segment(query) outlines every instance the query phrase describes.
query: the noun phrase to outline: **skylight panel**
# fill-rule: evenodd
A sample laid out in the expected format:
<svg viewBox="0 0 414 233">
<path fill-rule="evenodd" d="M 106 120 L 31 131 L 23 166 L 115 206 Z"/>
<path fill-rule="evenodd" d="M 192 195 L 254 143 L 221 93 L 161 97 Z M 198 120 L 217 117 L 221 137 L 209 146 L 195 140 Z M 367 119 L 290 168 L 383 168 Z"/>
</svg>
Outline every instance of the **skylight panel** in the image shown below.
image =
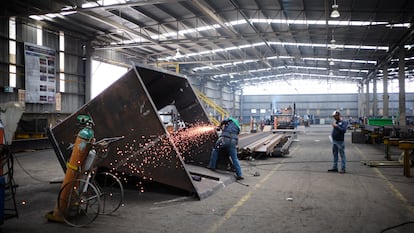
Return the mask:
<svg viewBox="0 0 414 233">
<path fill-rule="evenodd" d="M 232 26 L 244 24 L 247 24 L 247 21 L 243 19 L 239 20 L 238 20 L 227 22 L 224 24 L 227 26 Z"/>
<path fill-rule="evenodd" d="M 88 2 L 83 4 L 82 3 L 82 8 L 90 8 L 99 6 L 99 4 L 95 2 Z"/>
<path fill-rule="evenodd" d="M 387 24 L 386 27 L 392 28 L 397 27 L 398 29 L 398 27 L 402 28 L 400 27 L 410 28 L 412 24 L 410 23 L 401 23 L 397 24 Z"/>
<path fill-rule="evenodd" d="M 39 15 L 30 15 L 29 18 L 33 18 L 32 19 L 40 21 L 45 19 L 43 16 Z"/>
</svg>

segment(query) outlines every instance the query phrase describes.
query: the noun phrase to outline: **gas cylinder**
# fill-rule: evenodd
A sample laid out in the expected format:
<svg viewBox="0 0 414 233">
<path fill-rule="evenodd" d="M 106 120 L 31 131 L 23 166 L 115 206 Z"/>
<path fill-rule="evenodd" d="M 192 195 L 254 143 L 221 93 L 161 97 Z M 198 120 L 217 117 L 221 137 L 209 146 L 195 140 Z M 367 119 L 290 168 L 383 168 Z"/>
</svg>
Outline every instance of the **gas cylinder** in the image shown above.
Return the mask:
<svg viewBox="0 0 414 233">
<path fill-rule="evenodd" d="M 1 121 L 0 122 L 0 176 L 4 175 L 3 174 L 3 166 L 2 166 L 4 163 L 3 159 L 6 157 L 4 153 L 4 148 L 6 143 L 5 138 L 5 132 L 4 127 Z"/>
<path fill-rule="evenodd" d="M 0 145 L 2 145 L 6 144 L 5 139 L 5 132 L 4 127 L 1 121 L 0 122 Z"/>
<path fill-rule="evenodd" d="M 67 168 L 63 182 L 61 187 L 62 189 L 65 185 L 74 181 L 80 173 L 86 158 L 91 148 L 92 142 L 94 138 L 94 132 L 92 128 L 92 124 L 87 122 L 85 127 L 79 131 L 76 138 L 75 143 L 73 147 L 69 162 L 67 164 Z M 62 207 L 65 206 L 69 196 L 68 189 L 63 189 L 60 194 L 59 205 L 56 206 L 52 213 L 48 213 L 45 217 L 49 220 L 59 222 L 63 222 L 63 218 L 60 211 L 66 211 L 61 209 L 59 211 L 58 206 Z"/>
<path fill-rule="evenodd" d="M 5 179 L 3 176 L 3 166 L 5 157 L 6 157 L 4 153 L 3 154 L 3 149 L 5 145 L 4 128 L 2 123 L 0 120 L 0 225 L 3 224 L 4 218 L 4 207 L 5 187 Z"/>
</svg>

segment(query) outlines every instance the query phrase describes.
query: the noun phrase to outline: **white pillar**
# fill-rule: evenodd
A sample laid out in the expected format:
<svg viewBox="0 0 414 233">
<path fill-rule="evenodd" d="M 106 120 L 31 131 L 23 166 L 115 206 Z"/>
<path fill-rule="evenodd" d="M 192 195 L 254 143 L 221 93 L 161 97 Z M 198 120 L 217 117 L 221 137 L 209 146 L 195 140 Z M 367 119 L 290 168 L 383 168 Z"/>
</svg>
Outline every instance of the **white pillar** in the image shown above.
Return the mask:
<svg viewBox="0 0 414 233">
<path fill-rule="evenodd" d="M 405 60 L 404 62 L 405 54 L 405 50 L 403 44 L 401 47 L 400 45 L 399 60 L 399 73 L 398 71 L 399 77 L 399 125 L 402 126 L 406 126 L 406 106 L 405 87 Z"/>
<path fill-rule="evenodd" d="M 388 67 L 386 64 L 383 68 L 383 118 L 388 118 L 389 116 L 389 102 L 388 85 Z"/>
<path fill-rule="evenodd" d="M 372 114 L 375 117 L 379 116 L 378 115 L 378 108 L 377 91 L 377 81 L 376 74 L 374 74 L 373 77 L 373 97 Z"/>
</svg>

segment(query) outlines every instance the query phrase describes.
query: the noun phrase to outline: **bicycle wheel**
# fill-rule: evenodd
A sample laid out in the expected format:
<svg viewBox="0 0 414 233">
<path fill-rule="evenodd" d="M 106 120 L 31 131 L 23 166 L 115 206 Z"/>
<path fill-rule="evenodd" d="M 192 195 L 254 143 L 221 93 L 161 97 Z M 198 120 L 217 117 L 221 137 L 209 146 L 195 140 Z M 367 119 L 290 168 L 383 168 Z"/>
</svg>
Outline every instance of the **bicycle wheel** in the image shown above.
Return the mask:
<svg viewBox="0 0 414 233">
<path fill-rule="evenodd" d="M 99 193 L 97 189 L 94 185 L 89 182 L 84 181 L 86 180 L 77 179 L 64 185 L 59 192 L 57 206 L 65 222 L 69 225 L 76 227 L 81 227 L 85 226 L 89 224 L 95 220 L 99 214 L 100 210 L 100 198 Z"/>
<path fill-rule="evenodd" d="M 101 214 L 111 214 L 115 212 L 122 205 L 124 196 L 124 191 L 123 186 L 120 180 L 114 175 L 110 173 L 106 172 L 102 172 L 97 174 L 96 174 L 94 178 L 94 182 L 95 186 L 99 189 L 100 193 L 101 207 Z"/>
</svg>

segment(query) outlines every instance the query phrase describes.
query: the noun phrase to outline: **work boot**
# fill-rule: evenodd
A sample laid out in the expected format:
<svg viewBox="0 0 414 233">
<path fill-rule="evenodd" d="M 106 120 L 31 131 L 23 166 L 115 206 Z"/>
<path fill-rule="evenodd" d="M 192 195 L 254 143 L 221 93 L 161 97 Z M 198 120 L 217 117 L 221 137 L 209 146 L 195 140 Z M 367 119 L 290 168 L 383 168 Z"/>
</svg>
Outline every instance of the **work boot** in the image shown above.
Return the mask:
<svg viewBox="0 0 414 233">
<path fill-rule="evenodd" d="M 236 176 L 236 180 L 243 180 L 245 178 L 241 176 Z"/>
<path fill-rule="evenodd" d="M 208 169 L 212 171 L 216 171 L 216 169 L 215 168 L 207 167 Z"/>
</svg>

